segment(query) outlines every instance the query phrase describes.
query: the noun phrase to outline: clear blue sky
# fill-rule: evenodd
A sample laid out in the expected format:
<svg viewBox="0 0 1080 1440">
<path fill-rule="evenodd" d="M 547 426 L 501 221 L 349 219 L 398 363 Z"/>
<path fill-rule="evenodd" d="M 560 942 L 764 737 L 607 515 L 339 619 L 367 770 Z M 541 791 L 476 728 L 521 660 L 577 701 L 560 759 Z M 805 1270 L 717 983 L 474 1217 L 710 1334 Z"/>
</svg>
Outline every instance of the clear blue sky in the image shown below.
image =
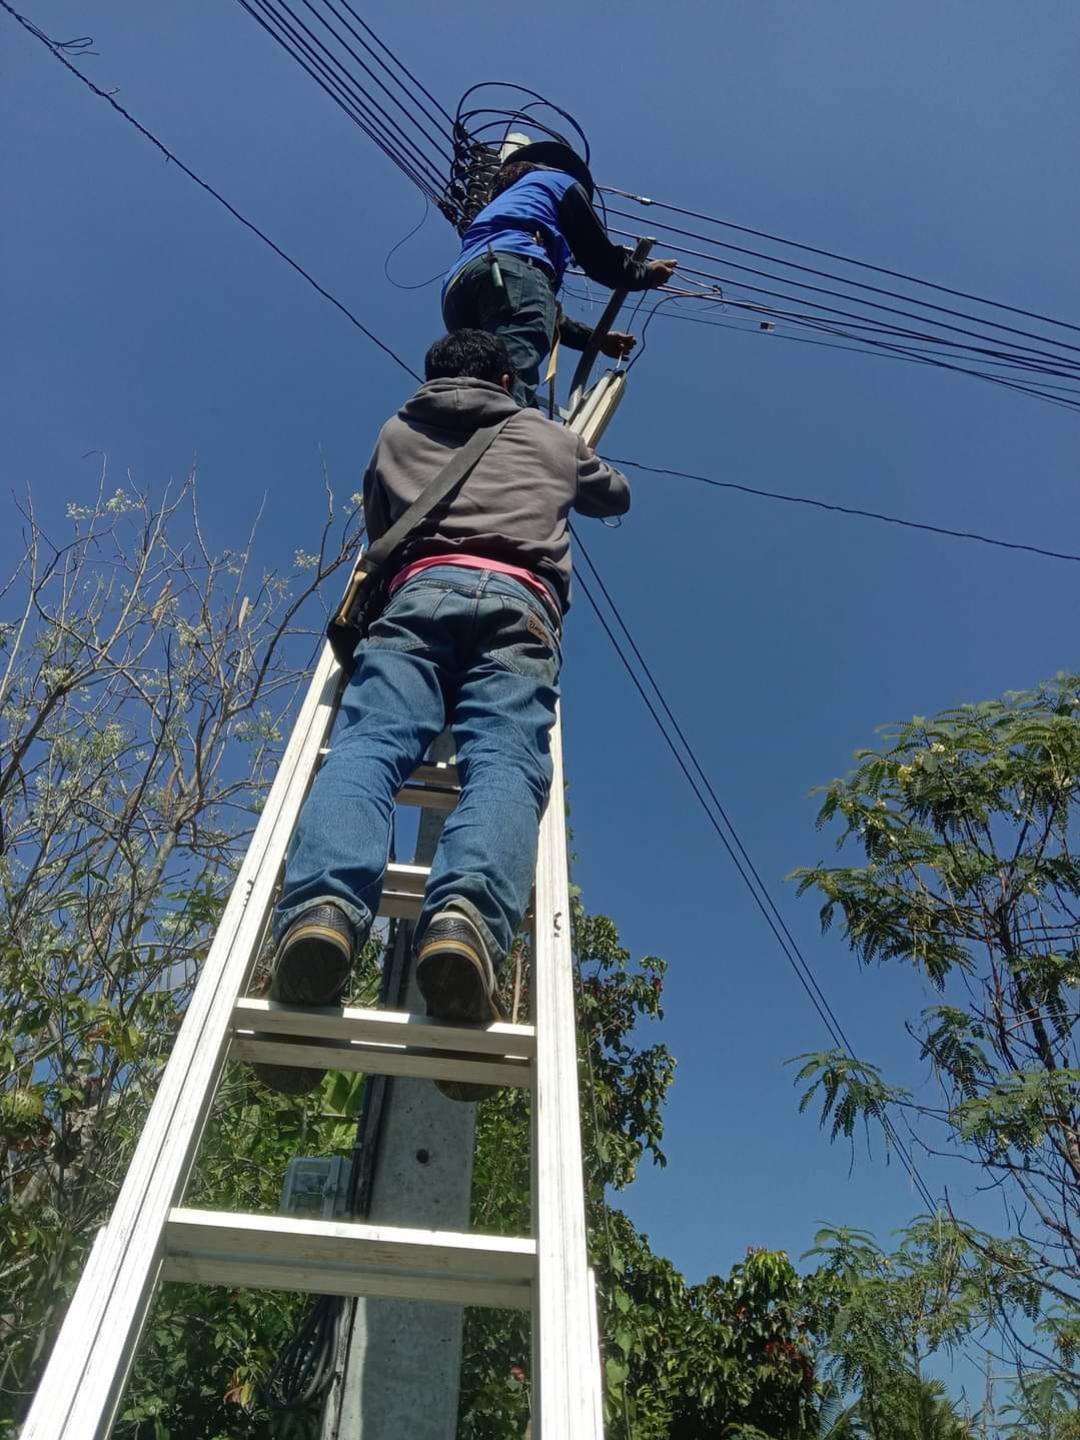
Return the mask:
<svg viewBox="0 0 1080 1440">
<path fill-rule="evenodd" d="M 774 0 L 481 7 L 379 0 L 364 13 L 449 108 L 476 79 L 516 79 L 566 104 L 587 126 L 599 179 L 1078 321 L 1076 169 L 1080 19 L 1074 3 L 791 3 Z M 284 566 L 320 523 L 320 448 L 339 494 L 355 491 L 376 428 L 408 393 L 408 381 L 319 297 L 81 87 L 35 42 L 0 15 L 0 120 L 4 133 L 3 315 L 10 364 L 2 398 L 8 487 L 32 486 L 47 517 L 90 494 L 104 450 L 116 475 L 155 492 L 198 460 L 209 532 L 221 546 L 236 543 L 266 491 L 263 559 Z M 589 528 L 591 549 L 766 878 L 782 891 L 784 874 L 829 853 L 807 790 L 841 771 L 879 723 L 1025 686 L 1075 661 L 1077 568 L 642 475 L 622 529 Z M 645 1174 L 627 1199 L 633 1216 L 692 1279 L 729 1266 L 750 1244 L 804 1251 L 821 1219 L 890 1231 L 918 1208 L 899 1167 L 848 1162 L 797 1109 L 787 1058 L 826 1039 L 582 602 L 571 617 L 564 694 L 575 841 L 587 903 L 616 917 L 628 945 L 670 960 L 665 1037 L 680 1063 L 668 1110 L 668 1170 Z M 659 320 L 607 445 L 611 453 L 1076 551 L 1078 416 L 940 372 Z M 415 365 L 438 328 L 437 287 L 398 292 L 383 278 L 384 255 L 422 214 L 419 195 L 237 6 L 97 5 L 27 0 L 32 18 L 55 37 L 92 33 L 99 56 L 80 63 Z M 858 1049 L 912 1079 L 902 1021 L 925 997 L 902 975 L 860 975 L 838 938 L 818 939 L 813 904 L 783 894 L 786 913 Z M 396 279 L 420 281 L 444 267 L 455 249 L 451 230 L 437 215 L 393 259 Z M 961 1205 L 973 1180 L 956 1171 L 952 1194 Z M 18 542 L 0 531 L 0 560 Z"/>
</svg>

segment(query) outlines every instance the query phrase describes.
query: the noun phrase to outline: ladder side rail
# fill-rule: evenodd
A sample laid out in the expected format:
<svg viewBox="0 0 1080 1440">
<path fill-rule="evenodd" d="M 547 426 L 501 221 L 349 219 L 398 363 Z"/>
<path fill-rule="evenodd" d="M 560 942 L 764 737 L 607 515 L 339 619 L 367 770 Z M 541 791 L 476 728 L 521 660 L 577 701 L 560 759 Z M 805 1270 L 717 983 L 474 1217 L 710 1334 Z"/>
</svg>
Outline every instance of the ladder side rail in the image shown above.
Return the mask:
<svg viewBox="0 0 1080 1440">
<path fill-rule="evenodd" d="M 551 731 L 552 785 L 541 825 L 535 901 L 535 945 L 532 972 L 536 1029 L 536 1080 L 533 1103 L 533 1226 L 537 1244 L 537 1282 L 534 1293 L 532 1337 L 534 1390 L 533 1433 L 536 1440 L 603 1440 L 600 1366 L 595 1341 L 594 1298 L 588 1269 L 579 1101 L 575 1003 L 560 720 Z"/>
<path fill-rule="evenodd" d="M 574 372 L 568 405 L 571 415 L 577 410 L 591 371 L 600 353 L 600 345 L 609 332 L 630 291 L 621 289 L 612 293 Z M 645 260 L 656 242 L 654 237 L 643 237 L 638 240 L 631 257 L 636 261 Z"/>
<path fill-rule="evenodd" d="M 551 734 L 552 784 L 541 823 L 535 890 L 533 981 L 536 1042 L 532 1129 L 532 1229 L 537 1240 L 537 1274 L 532 1315 L 534 1440 L 603 1440 L 603 1396 L 595 1281 L 588 1264 L 585 1215 L 568 861 L 566 835 L 560 706 Z M 566 424 L 594 445 L 612 413 L 609 403 L 596 408 L 585 395 Z M 625 297 L 613 296 L 604 318 L 605 334 Z M 626 378 L 620 376 L 613 401 L 620 399 Z"/>
<path fill-rule="evenodd" d="M 323 650 L 298 718 L 209 951 L 94 1262 L 80 1282 L 23 1429 L 20 1440 L 106 1440 L 155 1290 L 162 1262 L 165 1230 L 171 1208 L 178 1203 L 190 1173 L 222 1068 L 235 1004 L 261 940 L 290 836 L 335 714 L 340 672 L 328 643 Z"/>
</svg>

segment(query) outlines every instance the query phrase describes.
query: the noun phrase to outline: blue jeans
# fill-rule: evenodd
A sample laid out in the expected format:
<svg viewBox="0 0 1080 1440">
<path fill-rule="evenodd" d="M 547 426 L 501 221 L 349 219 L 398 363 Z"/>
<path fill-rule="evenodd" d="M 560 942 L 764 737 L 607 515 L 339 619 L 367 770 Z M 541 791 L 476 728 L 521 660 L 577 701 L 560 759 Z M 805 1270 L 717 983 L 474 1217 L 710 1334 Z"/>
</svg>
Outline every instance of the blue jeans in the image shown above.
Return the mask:
<svg viewBox="0 0 1080 1440">
<path fill-rule="evenodd" d="M 539 820 L 551 783 L 549 732 L 555 716 L 561 656 L 555 626 L 541 599 L 519 582 L 492 572 L 440 565 L 421 573 L 397 591 L 358 648 L 356 667 L 344 693 L 331 750 L 312 787 L 290 845 L 283 889 L 273 920 L 277 939 L 305 907 L 331 900 L 349 915 L 360 936 L 366 935 L 378 907 L 387 861 L 395 796 L 446 724 L 452 725 L 462 786 L 460 802 L 448 817 L 433 862 L 416 935 L 447 905 L 463 911 L 479 926 L 496 967 L 508 951 L 527 904 L 535 869 Z"/>
<path fill-rule="evenodd" d="M 447 292 L 443 302 L 443 318 L 448 330 L 475 328 L 500 336 L 506 345 L 516 373 L 512 396 L 522 406 L 533 405 L 541 380 L 541 366 L 550 351 L 556 327 L 557 305 L 551 280 L 545 272 L 510 253 L 496 252 L 505 287 L 501 290 L 495 286 L 487 257 L 477 258 L 464 267 Z"/>
</svg>

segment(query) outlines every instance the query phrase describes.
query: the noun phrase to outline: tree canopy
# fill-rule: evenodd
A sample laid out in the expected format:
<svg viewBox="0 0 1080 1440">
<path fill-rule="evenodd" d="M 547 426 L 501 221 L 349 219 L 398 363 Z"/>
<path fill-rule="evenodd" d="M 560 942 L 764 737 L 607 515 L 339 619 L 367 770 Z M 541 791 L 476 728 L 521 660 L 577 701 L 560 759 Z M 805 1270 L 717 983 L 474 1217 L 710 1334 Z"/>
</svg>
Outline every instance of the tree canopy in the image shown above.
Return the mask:
<svg viewBox="0 0 1080 1440">
<path fill-rule="evenodd" d="M 839 826 L 837 849 L 860 852 L 855 864 L 814 866 L 797 872 L 799 890 L 819 895 L 823 929 L 836 922 L 864 971 L 891 964 L 910 966 L 927 979 L 941 997 L 906 1028 L 925 1082 L 916 1087 L 891 1082 L 870 1059 L 835 1051 L 803 1057 L 804 1104 L 817 1099 L 833 1136 L 852 1138 L 863 1121 L 883 1128 L 888 1114 L 904 1113 L 921 1153 L 974 1167 L 999 1196 L 1008 1222 L 1002 1234 L 990 1235 L 948 1207 L 934 1219 L 926 1262 L 938 1275 L 940 1323 L 948 1330 L 958 1314 L 1018 1375 L 1016 1398 L 1024 1425 L 1051 1401 L 1069 1434 L 1080 1392 L 1076 1358 L 1080 1329 L 1080 1070 L 1077 1059 L 1080 983 L 1080 675 L 1064 674 L 1034 689 L 885 728 L 879 747 L 858 752 L 853 773 L 826 786 L 818 822 Z"/>
</svg>

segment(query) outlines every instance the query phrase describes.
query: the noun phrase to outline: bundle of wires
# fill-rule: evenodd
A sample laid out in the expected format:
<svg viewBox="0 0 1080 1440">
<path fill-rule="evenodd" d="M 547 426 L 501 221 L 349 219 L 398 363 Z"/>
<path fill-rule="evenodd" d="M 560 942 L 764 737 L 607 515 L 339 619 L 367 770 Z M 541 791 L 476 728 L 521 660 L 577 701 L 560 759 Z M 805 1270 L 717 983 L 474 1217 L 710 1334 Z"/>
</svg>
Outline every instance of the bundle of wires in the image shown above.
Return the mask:
<svg viewBox="0 0 1080 1440">
<path fill-rule="evenodd" d="M 1080 343 L 1080 327 L 1038 312 L 991 299 L 670 203 L 611 186 L 600 189 L 613 199 L 609 211 L 613 236 L 631 241 L 648 228 L 663 250 L 680 259 L 675 281 L 649 311 L 665 317 L 930 366 L 966 375 L 1071 409 L 1080 409 Z M 571 288 L 570 293 L 588 301 L 592 298 Z"/>
</svg>

